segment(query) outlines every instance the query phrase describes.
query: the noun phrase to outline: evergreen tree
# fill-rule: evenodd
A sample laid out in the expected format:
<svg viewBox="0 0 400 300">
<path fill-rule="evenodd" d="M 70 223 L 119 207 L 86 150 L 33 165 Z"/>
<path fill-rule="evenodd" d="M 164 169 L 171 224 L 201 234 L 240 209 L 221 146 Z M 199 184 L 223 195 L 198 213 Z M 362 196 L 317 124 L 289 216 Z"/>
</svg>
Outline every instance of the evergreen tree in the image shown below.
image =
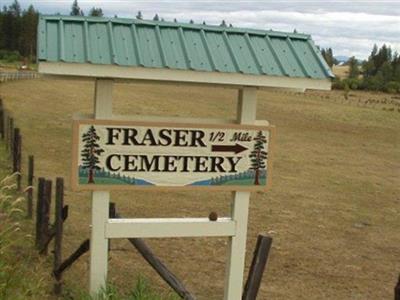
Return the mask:
<svg viewBox="0 0 400 300">
<path fill-rule="evenodd" d="M 349 78 L 358 78 L 359 74 L 359 68 L 357 60 L 353 55 L 348 61 L 347 63 L 349 66 Z"/>
<path fill-rule="evenodd" d="M 90 10 L 89 15 L 89 16 L 102 17 L 104 15 L 102 10 L 103 9 L 94 7 Z"/>
<path fill-rule="evenodd" d="M 380 68 L 378 72 L 382 74 L 382 77 L 385 84 L 392 80 L 393 74 L 393 68 L 391 63 L 389 62 L 391 61 L 385 61 Z"/>
<path fill-rule="evenodd" d="M 396 52 L 394 57 L 393 64 L 393 81 L 395 81 L 400 82 L 400 57 Z"/>
<path fill-rule="evenodd" d="M 3 10 L 2 31 L 0 35 L 4 35 L 2 43 L 4 44 L 4 48 L 12 51 L 19 50 L 21 38 L 21 8 L 19 2 L 15 0 L 8 8 L 4 6 Z"/>
<path fill-rule="evenodd" d="M 84 14 L 82 10 L 80 8 L 78 4 L 78 1 L 76 0 L 74 0 L 72 6 L 71 5 L 71 10 L 70 15 L 73 16 L 83 16 Z"/>
<path fill-rule="evenodd" d="M 137 16 L 136 14 L 136 19 L 143 20 L 143 16 L 141 11 L 138 11 Z"/>
<path fill-rule="evenodd" d="M 370 57 L 372 58 L 372 57 L 376 56 L 376 55 L 378 52 L 378 48 L 377 44 L 374 44 L 373 49 L 372 49 Z"/>
<path fill-rule="evenodd" d="M 374 74 L 374 69 L 375 69 L 373 61 L 370 58 L 362 63 L 362 67 L 363 73 L 364 78 L 368 78 L 373 76 Z"/>
<path fill-rule="evenodd" d="M 13 0 L 15 1 L 10 5 L 9 11 L 11 11 L 14 15 L 16 17 L 20 17 L 21 15 L 21 7 L 18 1 L 17 0 Z"/>
<path fill-rule="evenodd" d="M 89 174 L 88 175 L 88 183 L 94 183 L 94 179 L 95 171 L 102 169 L 98 166 L 99 162 L 99 155 L 105 151 L 99 146 L 98 142 L 101 138 L 97 135 L 95 127 L 91 125 L 87 132 L 82 135 L 82 140 L 84 144 L 81 154 L 83 164 L 83 168 L 88 170 Z"/>
<path fill-rule="evenodd" d="M 333 56 L 333 52 L 331 48 L 326 48 L 328 49 L 323 49 L 321 50 L 321 54 L 325 60 L 329 67 L 332 67 L 336 62 Z"/>
<path fill-rule="evenodd" d="M 155 14 L 155 16 L 153 18 L 154 21 L 159 21 L 160 20 L 158 14 Z"/>
<path fill-rule="evenodd" d="M 3 30 L 4 16 L 3 11 L 0 11 L 0 49 L 4 48 L 4 34 Z"/>
<path fill-rule="evenodd" d="M 28 57 L 33 62 L 36 52 L 36 34 L 38 19 L 38 13 L 31 4 L 26 11 L 25 9 L 22 14 L 22 20 L 21 18 L 22 26 L 21 37 L 19 51 L 23 56 Z"/>
<path fill-rule="evenodd" d="M 380 49 L 377 45 L 374 45 L 368 60 L 363 62 L 362 66 L 363 74 L 363 78 L 362 87 L 366 89 L 373 90 L 380 90 L 392 92 L 400 92 L 400 61 L 399 57 L 397 53 L 392 53 L 392 49 L 384 44 Z"/>
<path fill-rule="evenodd" d="M 227 27 L 227 25 L 225 20 L 222 20 L 222 21 L 220 25 L 222 27 Z"/>
<path fill-rule="evenodd" d="M 194 24 L 194 21 L 191 19 L 189 23 L 192 24 Z"/>
<path fill-rule="evenodd" d="M 251 161 L 251 165 L 250 169 L 254 171 L 255 175 L 254 182 L 255 185 L 259 185 L 260 170 L 261 170 L 266 168 L 265 161 L 267 157 L 267 152 L 263 149 L 265 149 L 265 145 L 267 141 L 265 136 L 263 135 L 262 131 L 259 131 L 255 137 L 253 139 L 255 142 L 253 151 L 251 152 L 249 156 Z"/>
</svg>

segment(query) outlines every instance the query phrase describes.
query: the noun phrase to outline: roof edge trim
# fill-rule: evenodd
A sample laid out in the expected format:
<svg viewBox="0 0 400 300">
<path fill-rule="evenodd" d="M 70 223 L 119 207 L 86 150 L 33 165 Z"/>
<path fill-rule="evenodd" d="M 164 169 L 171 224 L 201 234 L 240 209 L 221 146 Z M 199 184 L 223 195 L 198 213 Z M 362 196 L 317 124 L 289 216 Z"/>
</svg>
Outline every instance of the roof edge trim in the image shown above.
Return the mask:
<svg viewBox="0 0 400 300">
<path fill-rule="evenodd" d="M 222 73 L 204 72 L 188 70 L 165 69 L 136 67 L 126 67 L 115 65 L 102 65 L 54 62 L 41 62 L 39 65 L 39 73 L 52 75 L 95 78 L 110 78 L 126 80 L 146 80 L 162 82 L 177 82 L 191 84 L 205 84 L 231 86 L 251 86 L 265 88 L 305 89 L 322 90 L 331 90 L 331 83 L 330 79 L 316 79 L 296 77 L 264 76 L 260 76 L 236 73 Z"/>
</svg>

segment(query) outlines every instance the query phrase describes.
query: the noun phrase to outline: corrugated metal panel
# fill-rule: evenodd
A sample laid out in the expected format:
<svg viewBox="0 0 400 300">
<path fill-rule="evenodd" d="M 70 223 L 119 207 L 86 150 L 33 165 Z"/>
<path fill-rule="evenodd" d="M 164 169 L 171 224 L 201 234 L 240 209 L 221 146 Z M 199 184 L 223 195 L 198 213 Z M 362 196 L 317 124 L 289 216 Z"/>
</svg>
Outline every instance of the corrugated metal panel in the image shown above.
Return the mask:
<svg viewBox="0 0 400 300">
<path fill-rule="evenodd" d="M 40 16 L 38 28 L 38 61 L 103 64 L 110 64 L 135 67 L 164 68 L 187 70 L 281 76 L 314 78 L 319 79 L 333 77 L 332 73 L 309 35 L 248 29 L 165 22 L 147 21 L 132 19 L 85 17 L 55 16 Z"/>
</svg>

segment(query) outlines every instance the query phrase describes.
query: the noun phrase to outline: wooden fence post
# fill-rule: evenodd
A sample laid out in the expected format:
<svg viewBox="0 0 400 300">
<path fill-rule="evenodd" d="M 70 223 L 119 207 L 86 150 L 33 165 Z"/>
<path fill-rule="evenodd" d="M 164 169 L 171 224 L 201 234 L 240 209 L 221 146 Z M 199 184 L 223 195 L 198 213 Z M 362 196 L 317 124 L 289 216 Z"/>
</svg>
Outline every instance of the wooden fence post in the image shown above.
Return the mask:
<svg viewBox="0 0 400 300">
<path fill-rule="evenodd" d="M 109 205 L 109 218 L 116 218 L 116 206 L 114 202 L 110 202 Z M 111 249 L 111 238 L 108 243 L 108 251 L 112 250 Z"/>
<path fill-rule="evenodd" d="M 22 176 L 21 171 L 21 150 L 22 138 L 20 134 L 20 129 L 15 127 L 13 137 L 13 145 L 12 149 L 13 149 L 12 153 L 13 167 L 13 172 L 15 173 L 17 172 L 17 188 L 20 192 L 21 188 L 21 180 Z"/>
<path fill-rule="evenodd" d="M 54 263 L 53 267 L 55 271 L 60 267 L 62 260 L 62 248 L 63 226 L 63 211 L 64 203 L 63 205 L 64 199 L 64 182 L 63 178 L 57 178 L 56 181 L 55 209 L 55 223 L 54 227 L 55 231 L 54 254 Z M 54 292 L 56 295 L 60 295 L 62 290 L 62 272 L 57 276 L 55 276 L 57 281 L 54 285 Z"/>
<path fill-rule="evenodd" d="M 9 119 L 8 117 L 8 132 L 7 149 L 11 150 L 10 151 L 11 156 L 13 152 L 12 146 L 13 142 L 14 124 L 14 119 L 10 117 Z"/>
<path fill-rule="evenodd" d="M 37 197 L 36 218 L 36 242 L 35 242 L 37 249 L 41 249 L 42 241 L 43 239 L 41 235 L 41 231 L 43 219 L 43 210 L 44 194 L 45 178 L 40 177 L 38 180 L 38 190 Z"/>
<path fill-rule="evenodd" d="M 0 133 L 1 139 L 5 140 L 4 139 L 4 111 L 3 102 L 1 98 L 0 99 Z"/>
<path fill-rule="evenodd" d="M 109 205 L 109 218 L 116 218 L 116 206 L 114 202 L 110 202 Z"/>
<path fill-rule="evenodd" d="M 7 110 L 3 110 L 3 121 L 4 137 L 6 151 L 8 148 L 8 144 L 7 146 L 8 138 L 8 126 L 9 124 L 8 117 L 9 119 Z"/>
<path fill-rule="evenodd" d="M 27 217 L 31 219 L 32 219 L 33 211 L 33 189 L 34 169 L 34 156 L 30 155 L 28 159 L 28 180 L 27 185 L 28 183 L 27 198 Z"/>
<path fill-rule="evenodd" d="M 51 199 L 52 195 L 52 181 L 50 180 L 46 180 L 44 186 L 43 208 L 42 211 L 43 215 L 42 216 L 43 220 L 41 230 L 40 228 L 41 234 L 41 241 L 40 253 L 46 255 L 48 254 L 48 244 L 46 244 L 46 240 L 47 240 L 50 234 L 49 229 Z"/>
<path fill-rule="evenodd" d="M 247 281 L 243 293 L 242 300 L 255 300 L 259 289 L 264 271 L 268 258 L 269 253 L 272 243 L 272 238 L 267 236 L 262 235 L 258 235 L 257 243 L 249 273 Z"/>
<path fill-rule="evenodd" d="M 11 143 L 12 145 L 11 150 L 12 148 L 11 154 L 13 170 L 13 173 L 17 172 L 17 160 L 16 162 L 17 155 L 16 151 L 18 146 L 17 147 L 18 140 L 18 136 L 20 131 L 19 128 L 14 128 L 12 136 L 13 136 L 13 139 Z"/>
</svg>

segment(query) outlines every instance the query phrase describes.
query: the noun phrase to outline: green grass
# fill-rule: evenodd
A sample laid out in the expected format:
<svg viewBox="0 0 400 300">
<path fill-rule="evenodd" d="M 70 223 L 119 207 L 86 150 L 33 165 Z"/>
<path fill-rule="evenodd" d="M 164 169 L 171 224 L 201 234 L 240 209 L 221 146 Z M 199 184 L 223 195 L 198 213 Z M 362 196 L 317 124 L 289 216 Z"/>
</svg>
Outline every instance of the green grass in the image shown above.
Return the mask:
<svg viewBox="0 0 400 300">
<path fill-rule="evenodd" d="M 8 155 L 5 151 L 4 143 L 0 143 L 0 178 L 5 178 L 0 181 L 0 299 L 37 299 L 45 296 L 43 282 L 44 278 L 40 270 L 42 262 L 35 254 L 33 250 L 33 240 L 29 228 L 33 223 L 26 220 L 23 208 L 26 202 L 24 197 L 16 191 L 15 176 L 10 174 Z"/>
<path fill-rule="evenodd" d="M 111 282 L 95 296 L 91 296 L 85 291 L 79 290 L 75 291 L 71 289 L 66 288 L 63 294 L 63 298 L 68 299 L 91 300 L 177 300 L 181 298 L 175 293 L 168 293 L 163 295 L 155 291 L 151 286 L 149 280 L 142 276 L 138 276 L 136 284 L 132 290 L 127 293 L 121 293 Z"/>
<path fill-rule="evenodd" d="M 41 258 L 34 246 L 34 241 L 32 232 L 33 226 L 33 222 L 25 218 L 26 213 L 24 208 L 26 201 L 25 197 L 16 190 L 16 174 L 6 175 L 10 173 L 8 154 L 5 150 L 4 144 L 0 142 L 0 178 L 5 178 L 0 181 L 0 299 L 20 300 L 27 299 L 45 299 L 51 297 L 51 290 L 53 279 L 50 275 L 52 268 L 52 259 L 51 255 Z M 96 296 L 92 297 L 83 289 L 71 289 L 65 285 L 61 299 L 98 300 L 169 300 L 181 299 L 174 293 L 161 294 L 153 290 L 149 282 L 146 278 L 139 276 L 133 289 L 128 294 L 120 293 L 111 283 Z"/>
<path fill-rule="evenodd" d="M 95 184 L 113 185 L 116 184 L 124 184 L 128 185 L 128 183 L 124 181 L 117 178 L 109 178 L 95 177 L 94 182 L 95 180 Z M 79 177 L 79 183 L 82 184 L 88 184 L 88 180 L 87 177 Z"/>
<path fill-rule="evenodd" d="M 233 180 L 227 181 L 222 183 L 222 185 L 240 185 L 249 186 L 254 185 L 254 179 L 252 178 L 247 179 Z M 259 184 L 261 185 L 265 185 L 266 181 L 266 179 L 264 178 L 260 178 L 259 180 Z"/>
</svg>

